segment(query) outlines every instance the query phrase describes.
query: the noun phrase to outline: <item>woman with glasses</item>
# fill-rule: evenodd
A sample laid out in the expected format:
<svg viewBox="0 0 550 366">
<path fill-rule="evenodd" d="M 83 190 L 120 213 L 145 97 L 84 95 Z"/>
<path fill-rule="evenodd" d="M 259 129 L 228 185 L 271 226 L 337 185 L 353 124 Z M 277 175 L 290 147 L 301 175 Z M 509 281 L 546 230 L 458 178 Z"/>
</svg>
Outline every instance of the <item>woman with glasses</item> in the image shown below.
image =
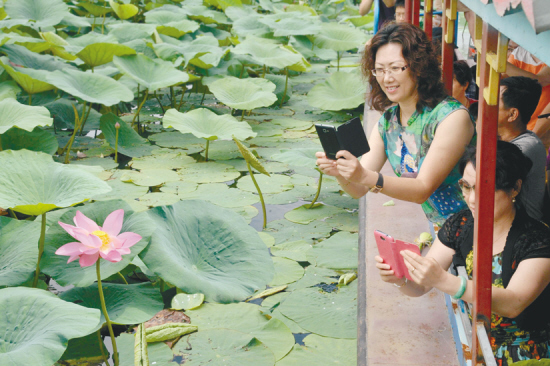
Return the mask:
<svg viewBox="0 0 550 366">
<path fill-rule="evenodd" d="M 342 188 L 353 197 L 358 198 L 369 192 L 382 192 L 390 197 L 420 203 L 429 220 L 440 226 L 449 215 L 465 207 L 457 182 L 460 177 L 456 164 L 474 135 L 474 125 L 466 108 L 446 93 L 441 78 L 441 71 L 431 42 L 422 30 L 410 23 L 388 24 L 372 38 L 371 44 L 366 47 L 362 61 L 362 73 L 367 77 L 372 88 L 369 98 L 370 105 L 383 114 L 369 138 L 371 150 L 359 160 L 347 151 L 338 151 L 337 160 L 328 160 L 323 152 L 317 152 L 317 164 L 323 173 L 336 177 Z M 397 177 L 384 177 L 379 172 L 388 159 Z"/>
<path fill-rule="evenodd" d="M 498 365 L 505 366 L 518 361 L 530 359 L 550 358 L 550 313 L 548 309 L 550 297 L 550 230 L 543 223 L 528 216 L 521 204 L 521 186 L 532 164 L 515 144 L 498 140 L 496 159 L 492 270 L 493 274 L 491 334 L 490 339 Z M 456 298 L 473 303 L 474 294 L 472 281 L 474 222 L 476 218 L 475 196 L 476 170 L 476 150 L 469 147 L 459 165 L 462 176 L 460 183 L 468 208 L 453 215 L 445 222 L 427 255 L 423 257 L 409 251 L 401 251 L 406 266 L 413 281 L 395 277 L 392 269 L 380 256 L 375 257 L 382 280 L 398 287 L 403 294 L 414 297 L 420 296 L 435 288 Z M 447 271 L 452 263 L 456 266 L 465 266 L 468 277 L 456 276 Z"/>
</svg>

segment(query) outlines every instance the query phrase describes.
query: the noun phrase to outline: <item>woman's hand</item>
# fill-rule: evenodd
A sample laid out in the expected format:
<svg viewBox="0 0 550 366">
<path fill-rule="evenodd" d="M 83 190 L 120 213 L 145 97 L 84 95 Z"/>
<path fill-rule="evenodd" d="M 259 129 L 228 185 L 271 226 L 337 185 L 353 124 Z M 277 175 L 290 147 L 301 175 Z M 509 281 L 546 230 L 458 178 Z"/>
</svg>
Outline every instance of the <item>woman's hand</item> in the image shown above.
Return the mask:
<svg viewBox="0 0 550 366">
<path fill-rule="evenodd" d="M 337 160 L 336 165 L 339 172 L 342 177 L 351 182 L 355 183 L 364 184 L 365 180 L 367 176 L 367 169 L 363 167 L 358 159 L 354 155 L 347 151 L 341 150 L 336 154 Z"/>
<path fill-rule="evenodd" d="M 399 278 L 394 275 L 394 271 L 392 270 L 390 265 L 386 263 L 384 263 L 384 260 L 379 256 L 375 256 L 376 263 L 376 267 L 379 269 L 379 273 L 382 280 L 382 281 L 390 283 L 398 284 L 402 284 L 404 279 L 400 278 Z"/>
<path fill-rule="evenodd" d="M 337 164 L 336 160 L 329 159 L 327 158 L 325 153 L 323 152 L 316 152 L 316 158 L 317 156 L 316 165 L 318 166 L 322 173 L 327 175 L 336 177 L 340 176 L 340 174 L 337 168 Z"/>
<path fill-rule="evenodd" d="M 409 273 L 414 282 L 428 288 L 435 287 L 437 288 L 447 273 L 435 259 L 431 257 L 422 257 L 413 252 L 408 250 L 405 250 L 400 252 L 409 271 Z"/>
</svg>

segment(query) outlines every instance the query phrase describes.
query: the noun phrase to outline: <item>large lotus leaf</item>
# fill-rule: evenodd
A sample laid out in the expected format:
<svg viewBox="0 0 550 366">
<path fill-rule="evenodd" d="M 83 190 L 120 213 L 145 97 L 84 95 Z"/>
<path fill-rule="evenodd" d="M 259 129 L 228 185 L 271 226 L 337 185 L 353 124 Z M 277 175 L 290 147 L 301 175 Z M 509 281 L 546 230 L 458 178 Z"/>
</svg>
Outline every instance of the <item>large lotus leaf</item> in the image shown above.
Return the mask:
<svg viewBox="0 0 550 366">
<path fill-rule="evenodd" d="M 298 263 L 296 261 L 284 258 L 274 257 L 273 260 L 275 268 L 275 276 L 269 285 L 273 287 L 287 284 L 295 282 L 302 278 L 304 274 L 304 270 L 302 266 Z"/>
<path fill-rule="evenodd" d="M 154 208 L 149 211 L 150 219 L 158 226 L 147 249 L 141 253 L 140 257 L 149 268 L 166 281 L 189 293 L 202 292 L 208 301 L 229 302 L 243 300 L 270 281 L 274 273 L 273 264 L 266 247 L 254 229 L 248 225 L 238 214 L 203 201 L 181 201 L 171 206 Z"/>
<path fill-rule="evenodd" d="M 129 164 L 132 168 L 140 170 L 143 169 L 149 169 L 153 168 L 160 169 L 179 169 L 187 165 L 196 163 L 196 160 L 191 157 L 181 153 L 168 153 L 160 156 L 150 156 L 139 158 L 133 159 Z"/>
<path fill-rule="evenodd" d="M 171 182 L 167 183 L 160 188 L 161 192 L 170 193 L 180 195 L 184 195 L 188 193 L 192 192 L 196 190 L 198 186 L 198 184 L 189 182 L 178 181 L 176 182 Z M 211 183 L 214 184 L 216 183 Z"/>
<path fill-rule="evenodd" d="M 299 148 L 297 149 L 287 149 L 281 150 L 281 153 L 273 155 L 271 159 L 296 166 L 307 167 L 314 167 L 316 162 L 315 153 L 320 150 L 317 148 Z"/>
<path fill-rule="evenodd" d="M 130 183 L 126 183 L 121 181 L 117 179 L 107 180 L 108 185 L 112 188 L 112 191 L 102 194 L 93 196 L 92 199 L 100 201 L 105 201 L 115 199 L 119 199 L 134 200 L 144 195 L 148 192 L 149 188 L 148 186 L 146 187 L 140 186 Z"/>
<path fill-rule="evenodd" d="M 104 283 L 102 285 L 106 307 L 110 320 L 117 324 L 136 324 L 148 321 L 164 308 L 162 297 L 158 289 L 154 288 L 150 282 L 139 284 L 132 284 L 128 285 L 124 284 Z M 60 298 L 66 301 L 75 303 L 90 308 L 101 310 L 101 303 L 99 297 L 97 283 L 87 287 L 77 287 L 69 290 L 61 294 Z M 102 313 L 101 318 L 101 323 L 105 323 L 105 319 Z"/>
<path fill-rule="evenodd" d="M 88 65 L 92 67 L 92 68 L 98 66 L 108 63 L 112 61 L 114 56 L 118 56 L 135 55 L 137 51 L 127 46 L 119 44 L 105 43 L 96 43 L 86 46 L 84 49 L 77 53 L 77 56 Z"/>
<path fill-rule="evenodd" d="M 248 36 L 245 40 L 236 46 L 232 51 L 237 54 L 247 54 L 253 57 L 257 61 L 259 65 L 266 65 L 270 67 L 284 68 L 302 61 L 302 55 L 292 52 L 273 40 L 252 36 Z"/>
<path fill-rule="evenodd" d="M 142 236 L 142 240 L 130 248 L 131 253 L 123 256 L 121 261 L 115 263 L 100 259 L 102 279 L 108 278 L 124 269 L 138 253 L 142 251 L 147 244 L 153 231 L 155 230 L 155 226 L 144 212 L 134 213 L 124 201 L 119 200 L 96 202 L 78 208 L 72 208 L 63 214 L 59 221 L 69 224 L 74 225 L 73 219 L 77 210 L 102 226 L 104 221 L 111 212 L 122 208 L 125 212 L 124 220 L 121 232 L 133 232 Z M 92 285 L 97 279 L 95 266 L 81 268 L 77 260 L 67 264 L 68 257 L 54 254 L 56 250 L 63 245 L 75 240 L 59 225 L 53 225 L 48 230 L 46 236 L 44 255 L 41 262 L 41 270 L 55 279 L 60 285 L 65 286 L 71 284 L 81 287 Z"/>
<path fill-rule="evenodd" d="M 54 120 L 54 124 L 57 129 L 74 129 L 75 117 L 74 106 L 81 117 L 83 114 L 83 104 L 77 103 L 73 101 L 65 98 L 61 98 L 44 105 L 50 112 Z M 89 113 L 84 127 L 84 131 L 88 131 L 100 128 L 99 123 L 102 115 L 94 109 L 92 108 Z"/>
<path fill-rule="evenodd" d="M 120 126 L 118 134 L 118 152 L 131 157 L 140 157 L 150 155 L 153 147 L 133 129 L 128 124 L 112 113 L 109 113 L 101 117 L 100 127 L 104 135 L 106 140 L 113 149 L 116 145 L 116 123 L 118 122 Z"/>
<path fill-rule="evenodd" d="M 176 8 L 163 6 L 161 9 L 156 9 L 145 13 L 145 22 L 160 25 L 181 20 L 186 18 L 187 14 L 184 8 Z"/>
<path fill-rule="evenodd" d="M 209 159 L 221 162 L 227 163 L 231 160 L 241 158 L 241 153 L 236 145 L 233 141 L 227 140 L 220 141 L 216 141 L 214 144 L 210 144 L 208 153 Z M 206 151 L 202 151 L 200 155 L 206 157 Z M 245 170 L 247 170 L 245 165 Z"/>
<path fill-rule="evenodd" d="M 357 284 L 355 280 L 350 285 L 342 287 L 336 292 L 321 292 L 316 287 L 296 290 L 290 293 L 284 301 L 278 308 L 282 314 L 295 321 L 298 325 L 307 330 L 322 336 L 338 338 L 345 338 L 354 339 L 357 335 L 356 323 L 357 313 Z"/>
<path fill-rule="evenodd" d="M 320 284 L 324 284 L 328 285 L 337 283 L 340 276 L 336 271 L 329 269 L 313 266 L 315 265 L 309 265 L 306 269 L 303 277 L 299 280 L 291 284 L 287 287 L 287 291 L 294 291 L 298 289 L 302 289 L 312 287 Z"/>
<path fill-rule="evenodd" d="M 0 289 L 0 307 L 3 313 L 0 319 L 0 366 L 28 365 L 45 366 L 50 366 L 54 363 L 63 355 L 69 339 L 82 337 L 92 332 L 99 325 L 100 311 L 65 302 L 53 294 L 44 290 L 21 287 Z"/>
<path fill-rule="evenodd" d="M 9 99 L 7 98 L 15 99 L 17 96 L 21 91 L 21 90 L 15 81 L 11 80 L 7 81 L 5 81 L 0 83 L 0 100 Z"/>
<path fill-rule="evenodd" d="M 258 14 L 238 18 L 233 24 L 232 30 L 241 37 L 244 37 L 252 35 L 255 36 L 260 36 L 268 34 L 271 30 L 266 24 L 262 23 Z"/>
<path fill-rule="evenodd" d="M 17 150 L 26 149 L 32 151 L 37 151 L 52 155 L 56 152 L 59 146 L 56 137 L 49 132 L 36 127 L 32 132 L 30 132 L 14 127 L 9 130 L 0 136 L 2 149 L 7 150 Z"/>
<path fill-rule="evenodd" d="M 260 187 L 262 193 L 268 194 L 277 193 L 289 190 L 293 188 L 291 181 L 289 176 L 278 174 L 268 177 L 264 175 L 255 176 L 257 183 Z M 253 192 L 258 192 L 250 176 L 246 176 L 239 179 L 237 184 L 238 188 L 246 191 Z"/>
<path fill-rule="evenodd" d="M 308 260 L 312 263 L 316 263 L 316 266 L 333 269 L 357 269 L 358 234 L 354 234 L 346 232 L 338 232 L 331 237 L 313 246 L 307 253 Z"/>
<path fill-rule="evenodd" d="M 274 30 L 274 37 L 285 37 L 299 35 L 313 35 L 318 34 L 321 28 L 321 23 L 317 17 L 312 16 L 312 14 L 303 12 L 283 12 L 285 13 L 272 14 L 264 17 L 259 20 Z"/>
<path fill-rule="evenodd" d="M 4 133 L 11 128 L 15 126 L 30 132 L 37 126 L 50 126 L 53 122 L 49 112 L 45 107 L 29 106 L 21 104 L 14 99 L 5 99 L 0 101 L 0 134 Z"/>
<path fill-rule="evenodd" d="M 258 196 L 248 192 L 233 188 L 229 188 L 225 183 L 207 183 L 206 184 L 202 184 L 195 190 L 191 192 L 186 192 L 178 193 L 179 199 L 202 199 L 223 207 L 231 208 L 242 207 L 248 205 L 252 205 L 260 201 Z"/>
<path fill-rule="evenodd" d="M 9 208 L 28 215 L 39 215 L 58 207 L 68 207 L 82 202 L 97 194 L 108 192 L 110 188 L 107 184 L 94 176 L 80 169 L 54 162 L 51 156 L 46 154 L 24 150 L 14 151 L 9 150 L 0 152 L 0 164 L 3 174 L 0 175 L 0 207 Z"/>
<path fill-rule="evenodd" d="M 155 25 L 138 23 L 125 23 L 121 24 L 110 24 L 106 27 L 109 29 L 109 35 L 116 37 L 119 43 L 124 43 L 138 39 L 148 38 L 153 34 L 156 28 Z"/>
<path fill-rule="evenodd" d="M 58 364 L 63 361 L 72 365 L 77 364 L 84 359 L 93 364 L 101 364 L 104 360 L 104 355 L 110 355 L 103 340 L 98 336 L 97 331 L 84 337 L 76 338 L 72 339 L 68 342 L 68 346 L 61 358 L 57 363 Z"/>
<path fill-rule="evenodd" d="M 312 106 L 326 110 L 336 111 L 346 109 L 353 109 L 364 103 L 365 97 L 366 87 L 361 78 L 356 73 L 334 72 L 325 82 L 321 83 L 312 88 L 308 94 L 307 99 Z"/>
<path fill-rule="evenodd" d="M 7 0 L 4 5 L 4 9 L 11 19 L 18 20 L 23 20 L 27 21 L 29 25 L 37 29 L 59 24 L 64 17 L 69 13 L 68 7 L 63 0 Z"/>
<path fill-rule="evenodd" d="M 246 303 L 238 303 L 234 304 L 204 304 L 200 307 L 186 312 L 193 324 L 198 326 L 200 332 L 205 330 L 223 328 L 230 329 L 249 334 L 255 337 L 267 346 L 274 354 L 277 360 L 285 356 L 290 350 L 294 343 L 294 338 L 288 328 L 283 323 L 276 319 L 268 320 L 268 318 L 261 314 L 260 309 L 257 305 Z"/>
<path fill-rule="evenodd" d="M 295 241 L 284 243 L 271 247 L 271 254 L 275 256 L 280 257 L 291 259 L 295 261 L 307 262 L 306 253 L 312 246 L 311 244 L 303 240 L 298 240 L 300 241 Z"/>
<path fill-rule="evenodd" d="M 186 365 L 193 366 L 213 366 L 222 363 L 228 366 L 240 366 L 244 365 L 267 366 L 273 366 L 275 363 L 275 357 L 268 347 L 251 335 L 228 329 L 211 329 L 206 331 L 200 331 L 190 335 L 187 343 L 192 346 L 190 347 L 184 342 L 178 342 L 174 349 L 175 353 L 184 356 Z"/>
<path fill-rule="evenodd" d="M 18 67 L 14 68 L 0 60 L 0 64 L 17 83 L 29 94 L 33 94 L 42 92 L 50 90 L 54 88 L 54 86 L 48 83 L 32 77 L 23 71 L 28 69 L 20 68 Z"/>
<path fill-rule="evenodd" d="M 289 220 L 289 221 L 301 224 L 307 224 L 316 220 L 321 220 L 332 216 L 336 214 L 341 212 L 345 212 L 345 210 L 332 206 L 321 204 L 316 204 L 310 208 L 310 204 L 307 204 L 296 208 L 290 211 L 285 214 L 285 219 Z"/>
<path fill-rule="evenodd" d="M 118 3 L 114 0 L 109 0 L 109 3 L 111 7 L 116 14 L 119 18 L 124 20 L 132 17 L 138 13 L 140 9 L 136 6 L 132 4 L 120 4 Z"/>
<path fill-rule="evenodd" d="M 216 11 L 210 9 L 205 6 L 200 5 L 198 6 L 190 6 L 186 8 L 189 18 L 194 20 L 198 20 L 205 24 L 229 24 L 230 22 L 224 13 Z"/>
<path fill-rule="evenodd" d="M 205 163 L 200 163 L 188 165 L 177 171 L 179 172 L 182 181 L 196 183 L 209 183 L 226 182 L 231 181 L 239 177 L 241 174 L 231 165 L 212 162 Z"/>
<path fill-rule="evenodd" d="M 157 26 L 157 30 L 159 34 L 164 34 L 176 38 L 178 38 L 186 34 L 191 33 L 199 29 L 199 25 L 197 22 L 185 19 L 176 21 Z"/>
<path fill-rule="evenodd" d="M 261 78 L 251 78 L 241 79 L 230 76 L 225 77 L 208 84 L 210 91 L 223 103 L 231 108 L 243 110 L 250 110 L 261 107 L 266 107 L 271 105 L 277 101 L 277 97 L 273 92 L 276 87 L 271 81 Z"/>
<path fill-rule="evenodd" d="M 134 99 L 134 95 L 127 87 L 113 79 L 102 75 L 78 71 L 68 70 L 56 71 L 50 74 L 47 79 L 51 84 L 66 92 L 91 103 L 98 103 L 107 106 L 111 106 L 122 101 L 129 102 Z"/>
<path fill-rule="evenodd" d="M 187 134 L 183 134 L 178 131 L 172 132 L 165 132 L 159 133 L 149 136 L 149 140 L 154 141 L 156 145 L 168 148 L 175 148 L 188 149 L 189 147 L 193 147 L 199 144 L 205 145 L 204 139 L 198 138 L 189 133 Z"/>
<path fill-rule="evenodd" d="M 357 365 L 357 341 L 350 339 L 341 339 L 324 337 L 312 334 L 304 338 L 304 346 L 296 345 L 292 351 L 283 359 L 277 363 L 277 366 L 300 366 L 308 364 L 313 365 Z"/>
<path fill-rule="evenodd" d="M 323 222 L 314 222 L 306 225 L 294 223 L 284 219 L 282 220 L 277 220 L 269 222 L 265 231 L 274 237 L 277 243 L 300 240 L 306 240 L 310 242 L 323 238 L 328 237 L 333 227 Z"/>
<path fill-rule="evenodd" d="M 11 219 L 6 217 L 0 217 L 0 286 L 16 286 L 25 282 L 31 278 L 35 270 L 38 257 L 38 242 L 40 235 L 40 223 L 38 222 Z"/>
<path fill-rule="evenodd" d="M 331 49 L 337 51 L 346 51 L 360 47 L 366 42 L 367 38 L 366 34 L 362 31 L 356 28 L 345 25 L 334 23 L 323 23 L 320 33 L 315 38 L 315 45 L 319 47 Z"/>
<path fill-rule="evenodd" d="M 97 5 L 92 3 L 86 2 L 88 0 L 84 0 L 84 1 L 78 3 L 78 7 L 79 6 L 83 8 L 87 10 L 86 11 L 95 17 L 100 17 L 113 11 L 111 8 L 103 6 L 104 5 Z"/>
<path fill-rule="evenodd" d="M 99 43 L 116 43 L 117 39 L 113 35 L 109 34 L 103 34 L 95 32 L 90 32 L 85 34 L 78 37 L 70 38 L 67 39 L 70 45 L 79 47 L 83 48 L 90 44 Z"/>
<path fill-rule="evenodd" d="M 314 44 L 308 37 L 304 36 L 297 36 L 295 37 L 291 37 L 291 41 L 290 44 L 306 58 L 309 59 L 312 57 L 317 57 L 323 60 L 332 60 L 337 58 L 337 54 L 336 51 L 330 49 L 320 48 L 314 45 Z"/>
<path fill-rule="evenodd" d="M 40 54 L 33 52 L 22 46 L 15 44 L 10 45 L 5 45 L 0 48 L 8 57 L 10 61 L 15 64 L 34 69 L 52 71 L 61 70 L 67 68 L 74 68 L 73 66 L 51 55 Z"/>
<path fill-rule="evenodd" d="M 139 54 L 130 56 L 114 57 L 113 62 L 121 72 L 127 75 L 138 82 L 142 87 L 151 91 L 183 83 L 189 81 L 189 75 L 165 64 L 161 64 L 154 61 L 144 55 Z"/>
<path fill-rule="evenodd" d="M 156 192 L 151 192 L 139 198 L 139 202 L 144 205 L 151 207 L 171 205 L 181 200 L 177 195 L 172 193 Z"/>
<path fill-rule="evenodd" d="M 157 186 L 167 182 L 172 182 L 177 181 L 181 178 L 176 172 L 170 169 L 143 169 L 140 171 L 126 170 L 122 171 L 120 178 L 122 182 L 131 182 L 134 184 L 147 187 L 152 186 Z"/>
<path fill-rule="evenodd" d="M 234 136 L 239 139 L 245 140 L 256 135 L 247 122 L 240 122 L 230 115 L 218 115 L 211 111 L 205 108 L 199 108 L 182 114 L 175 109 L 169 109 L 165 114 L 163 118 L 164 127 L 172 127 L 183 133 L 190 133 L 197 137 L 204 138 L 208 140 L 226 139 L 230 139 Z"/>
<path fill-rule="evenodd" d="M 154 49 L 157 55 L 162 58 L 168 60 L 172 60 L 183 55 L 185 59 L 185 67 L 190 63 L 198 67 L 207 69 L 217 65 L 223 56 L 229 52 L 229 49 L 223 49 L 219 47 L 218 40 L 213 36 L 209 35 L 205 35 L 190 42 L 171 44 L 166 43 L 154 45 Z"/>
<path fill-rule="evenodd" d="M 179 364 L 172 361 L 174 355 L 171 349 L 163 342 L 155 342 L 153 343 L 148 343 L 147 348 L 148 357 L 149 361 L 149 365 L 156 366 L 176 366 Z M 119 337 L 116 338 L 117 346 L 119 353 L 120 366 L 135 366 L 134 359 L 135 334 L 122 333 Z"/>
</svg>

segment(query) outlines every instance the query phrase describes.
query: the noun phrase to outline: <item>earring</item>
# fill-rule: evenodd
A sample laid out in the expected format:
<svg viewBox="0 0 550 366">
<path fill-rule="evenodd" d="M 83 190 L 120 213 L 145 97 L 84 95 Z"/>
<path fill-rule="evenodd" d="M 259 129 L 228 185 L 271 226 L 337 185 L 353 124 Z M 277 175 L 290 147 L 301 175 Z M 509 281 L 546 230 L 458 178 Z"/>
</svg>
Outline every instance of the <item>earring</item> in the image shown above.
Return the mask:
<svg viewBox="0 0 550 366">
<path fill-rule="evenodd" d="M 512 200 L 512 203 L 515 203 L 516 201 L 515 196 Z"/>
</svg>

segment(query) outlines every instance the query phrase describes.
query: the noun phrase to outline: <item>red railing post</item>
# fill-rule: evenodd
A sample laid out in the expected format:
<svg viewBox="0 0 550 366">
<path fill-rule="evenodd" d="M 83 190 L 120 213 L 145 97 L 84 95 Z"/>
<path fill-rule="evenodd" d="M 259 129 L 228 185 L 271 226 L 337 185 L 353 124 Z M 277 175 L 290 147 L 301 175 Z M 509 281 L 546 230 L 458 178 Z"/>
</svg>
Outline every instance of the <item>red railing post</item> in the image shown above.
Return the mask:
<svg viewBox="0 0 550 366">
<path fill-rule="evenodd" d="M 412 23 L 412 1 L 414 0 L 405 0 L 405 21 L 409 23 Z"/>
<path fill-rule="evenodd" d="M 412 9 L 412 24 L 418 26 L 420 25 L 420 20 L 419 22 L 420 16 L 420 4 L 421 0 L 413 0 Z"/>
<path fill-rule="evenodd" d="M 424 5 L 424 30 L 430 40 L 432 39 L 433 17 L 433 0 L 425 0 Z"/>
<path fill-rule="evenodd" d="M 454 46 L 456 37 L 454 24 L 456 17 L 457 0 L 445 0 L 443 4 L 442 15 L 443 34 L 442 41 L 442 74 L 445 87 L 449 95 L 452 95 L 453 65 L 454 57 Z"/>
</svg>

